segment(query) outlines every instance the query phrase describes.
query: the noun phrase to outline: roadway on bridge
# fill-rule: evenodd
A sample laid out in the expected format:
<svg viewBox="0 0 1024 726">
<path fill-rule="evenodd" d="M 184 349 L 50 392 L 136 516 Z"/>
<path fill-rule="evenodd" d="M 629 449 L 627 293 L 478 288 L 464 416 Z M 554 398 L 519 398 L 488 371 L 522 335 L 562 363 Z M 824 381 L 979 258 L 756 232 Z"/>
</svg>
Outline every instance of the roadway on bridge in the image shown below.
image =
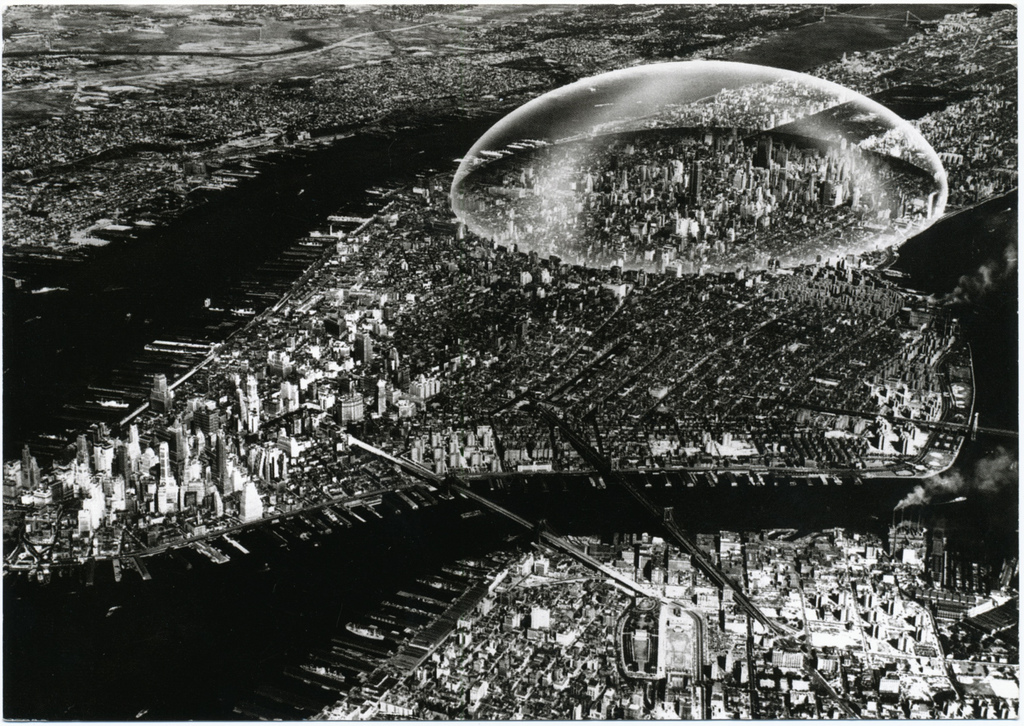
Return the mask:
<svg viewBox="0 0 1024 726">
<path fill-rule="evenodd" d="M 640 584 L 590 556 L 565 539 L 546 530 L 470 489 L 466 482 L 453 475 L 443 477 L 404 457 L 397 457 L 374 446 L 349 435 L 349 444 L 394 464 L 411 474 L 456 493 L 512 521 L 525 529 L 536 533 L 540 542 L 571 557 L 593 571 L 602 575 L 624 590 L 636 596 L 657 600 L 664 606 L 678 607 L 690 617 L 694 626 L 694 663 L 695 679 L 700 683 L 702 679 L 704 657 L 705 623 L 701 613 L 688 605 L 668 598 L 661 594 Z"/>
</svg>

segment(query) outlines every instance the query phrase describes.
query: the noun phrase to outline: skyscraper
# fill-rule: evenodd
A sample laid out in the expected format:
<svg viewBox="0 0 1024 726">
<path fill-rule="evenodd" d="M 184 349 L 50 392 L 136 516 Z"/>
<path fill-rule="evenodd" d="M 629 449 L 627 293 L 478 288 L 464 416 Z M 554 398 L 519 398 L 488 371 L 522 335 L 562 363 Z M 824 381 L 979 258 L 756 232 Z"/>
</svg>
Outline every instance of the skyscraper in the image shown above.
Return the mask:
<svg viewBox="0 0 1024 726">
<path fill-rule="evenodd" d="M 258 431 L 260 426 L 262 408 L 258 390 L 258 383 L 256 377 L 249 373 L 246 380 L 246 391 L 244 396 L 246 405 L 245 418 L 246 416 L 246 428 L 249 433 L 254 433 Z"/>
<path fill-rule="evenodd" d="M 39 473 L 39 468 L 35 458 L 30 453 L 29 447 L 25 445 L 22 450 L 21 473 L 21 486 L 26 489 L 33 490 L 39 485 L 40 478 Z"/>
<path fill-rule="evenodd" d="M 689 195 L 693 201 L 701 201 L 702 181 L 702 161 L 695 161 L 692 167 L 689 182 Z"/>
<path fill-rule="evenodd" d="M 76 461 L 79 465 L 89 469 L 91 466 L 90 448 L 88 440 L 85 434 L 79 434 L 76 439 Z"/>
<path fill-rule="evenodd" d="M 258 382 L 255 376 L 250 373 L 246 378 L 246 386 L 245 395 L 247 402 L 250 407 L 259 403 Z"/>
<path fill-rule="evenodd" d="M 223 494 L 229 474 L 228 470 L 227 447 L 226 436 L 222 433 L 217 435 L 216 452 L 216 482 L 218 487 Z"/>
<path fill-rule="evenodd" d="M 372 339 L 368 333 L 362 333 L 357 335 L 356 340 L 356 344 L 354 354 L 355 359 L 367 367 L 371 366 L 373 362 L 373 350 Z"/>
<path fill-rule="evenodd" d="M 155 374 L 152 388 L 150 394 L 150 407 L 156 413 L 161 414 L 166 413 L 170 410 L 173 399 L 173 393 L 169 388 L 167 382 L 166 375 L 162 374 Z"/>
<path fill-rule="evenodd" d="M 174 476 L 170 461 L 170 449 L 167 441 L 161 441 L 159 445 L 159 473 L 161 485 L 174 480 Z"/>
<path fill-rule="evenodd" d="M 115 473 L 124 477 L 126 482 L 130 480 L 132 474 L 128 446 L 125 444 L 118 444 L 116 451 L 116 462 L 117 464 Z"/>
<path fill-rule="evenodd" d="M 176 421 L 173 430 L 175 446 L 174 447 L 174 461 L 176 472 L 180 475 L 188 461 L 190 454 L 190 450 L 187 433 L 184 426 L 180 421 Z"/>
</svg>

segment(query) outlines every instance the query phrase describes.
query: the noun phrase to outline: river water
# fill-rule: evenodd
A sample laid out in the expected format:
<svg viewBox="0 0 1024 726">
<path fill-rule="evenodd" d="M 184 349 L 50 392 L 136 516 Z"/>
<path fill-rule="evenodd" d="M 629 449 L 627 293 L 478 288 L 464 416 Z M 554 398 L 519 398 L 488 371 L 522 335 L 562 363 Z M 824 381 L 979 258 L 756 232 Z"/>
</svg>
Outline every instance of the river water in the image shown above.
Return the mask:
<svg viewBox="0 0 1024 726">
<path fill-rule="evenodd" d="M 88 400 L 87 385 L 102 379 L 104 373 L 133 359 L 150 341 L 202 337 L 202 326 L 214 318 L 203 308 L 206 298 L 215 299 L 300 237 L 324 223 L 328 214 L 366 214 L 369 199 L 364 190 L 387 183 L 405 182 L 426 169 L 447 169 L 494 122 L 495 118 L 439 120 L 393 137 L 365 132 L 323 148 L 278 160 L 263 174 L 213 198 L 209 203 L 190 211 L 166 227 L 132 240 L 113 243 L 78 263 L 55 263 L 17 273 L 27 280 L 20 291 L 4 276 L 4 459 L 17 457 L 21 445 L 41 433 L 59 433 L 63 425 L 62 404 Z M 46 287 L 67 289 L 40 294 L 30 292 Z"/>
<path fill-rule="evenodd" d="M 71 419 L 63 407 L 99 398 L 87 391 L 89 384 L 107 386 L 110 371 L 129 364 L 153 339 L 204 339 L 203 326 L 215 320 L 202 304 L 226 291 L 334 213 L 366 213 L 366 188 L 406 180 L 428 168 L 454 172 L 455 163 L 504 112 L 471 119 L 403 119 L 409 126 L 397 134 L 360 133 L 326 148 L 278 160 L 266 173 L 189 211 L 173 223 L 131 241 L 115 242 L 90 254 L 84 262 L 22 264 L 16 260 L 5 261 L 3 316 L 4 366 L 3 459 L 19 457 L 22 443 L 39 444 L 41 433 L 56 434 L 82 426 L 83 416 Z M 904 41 L 916 28 L 886 21 L 841 17 L 828 20 L 828 43 L 809 43 L 808 38 L 821 38 L 823 25 L 816 23 L 767 36 L 761 44 L 730 55 L 731 60 L 802 69 L 837 59 L 845 50 L 882 48 Z M 933 6 L 927 19 L 941 16 L 953 6 Z M 25 279 L 22 289 L 15 288 L 11 276 Z M 55 292 L 32 294 L 42 288 L 58 288 Z M 803 54 L 794 54 L 793 43 L 804 49 Z"/>
<path fill-rule="evenodd" d="M 511 528 L 489 516 L 461 518 L 469 504 L 458 501 L 360 526 L 285 550 L 253 533 L 239 537 L 253 553 L 217 567 L 188 551 L 182 555 L 192 569 L 171 558 L 153 558 L 151 583 L 128 574 L 119 585 L 101 568 L 92 588 L 69 576 L 44 588 L 8 577 L 4 583 L 4 715 L 11 718 L 123 720 L 146 709 L 146 719 L 231 719 L 233 705 L 286 663 L 296 664 L 346 622 L 407 582 L 459 557 L 475 556 L 504 545 Z M 199 311 L 205 298 L 337 210 L 364 210 L 364 188 L 407 177 L 424 167 L 448 168 L 495 119 L 457 120 L 388 139 L 364 134 L 310 156 L 300 156 L 140 241 L 108 246 L 84 263 L 43 270 L 32 286 L 65 286 L 75 292 L 35 295 L 4 288 L 5 377 L 4 448 L 8 458 L 18 443 L 54 422 L 53 410 L 68 396 L 83 395 L 85 382 L 154 338 L 172 335 L 184 314 Z M 892 508 L 911 484 L 881 481 L 867 486 L 773 492 L 692 490 L 667 496 L 683 526 L 696 530 L 839 526 L 884 531 Z M 917 288 L 941 295 L 1016 239 L 1016 196 L 943 221 L 906 245 L 900 262 Z M 963 317 L 975 355 L 978 405 L 984 425 L 1017 428 L 1016 275 L 997 282 Z M 648 531 L 653 525 L 620 494 L 570 491 L 507 497 L 507 505 L 533 517 L 544 517 L 564 533 Z M 1016 546 L 1017 495 L 1015 490 L 972 501 L 960 518 L 975 530 L 989 531 L 993 559 Z M 957 466 L 965 471 L 1004 441 L 981 438 L 967 447 Z"/>
</svg>

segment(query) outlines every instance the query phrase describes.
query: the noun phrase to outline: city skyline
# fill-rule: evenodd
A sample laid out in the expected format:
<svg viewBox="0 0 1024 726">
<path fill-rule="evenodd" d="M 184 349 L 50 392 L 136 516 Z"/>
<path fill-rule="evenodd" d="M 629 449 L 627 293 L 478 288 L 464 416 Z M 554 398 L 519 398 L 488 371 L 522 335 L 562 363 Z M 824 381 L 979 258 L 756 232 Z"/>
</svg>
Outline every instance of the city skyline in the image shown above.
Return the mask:
<svg viewBox="0 0 1024 726">
<path fill-rule="evenodd" d="M 1016 718 L 1019 702 L 1016 522 L 1016 137 L 1015 8 L 769 5 L 748 18 L 739 6 L 270 6 L 9 7 L 5 15 L 5 336 L 5 715 L 18 718 L 602 718 L 891 717 Z M 92 663 L 100 640 L 117 653 L 96 682 L 119 692 L 108 699 L 70 695 L 49 707 L 43 613 L 66 607 L 75 663 Z M 123 669 L 150 659 L 128 634 L 171 628 L 205 653 L 194 677 L 175 667 L 186 655 L 166 632 L 150 639 L 195 698 L 172 705 Z M 240 631 L 210 611 L 244 596 L 255 606 Z M 265 629 L 284 608 L 295 621 L 261 647 L 240 632 Z M 190 680 L 230 662 L 238 672 L 207 688 Z M 616 84 L 628 75 L 663 90 L 622 93 Z M 811 33 L 831 39 L 793 57 Z M 407 561 L 376 565 L 393 546 Z M 331 582 L 332 565 L 356 579 Z"/>
</svg>

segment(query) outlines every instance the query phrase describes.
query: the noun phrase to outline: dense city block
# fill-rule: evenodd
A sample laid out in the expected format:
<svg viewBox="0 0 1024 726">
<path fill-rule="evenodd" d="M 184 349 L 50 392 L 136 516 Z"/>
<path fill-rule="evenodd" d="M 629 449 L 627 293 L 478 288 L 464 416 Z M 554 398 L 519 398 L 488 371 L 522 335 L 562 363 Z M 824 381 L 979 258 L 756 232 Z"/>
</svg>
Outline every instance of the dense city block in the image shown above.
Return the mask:
<svg viewBox="0 0 1024 726">
<path fill-rule="evenodd" d="M 964 9 L 904 23 L 884 50 L 855 50 L 801 70 L 844 87 L 773 80 L 546 138 L 528 138 L 430 165 L 403 158 L 358 208 L 343 208 L 199 297 L 186 334 L 161 333 L 157 311 L 138 315 L 148 341 L 53 412 L 54 429 L 30 432 L 3 462 L 4 580 L 42 589 L 60 581 L 152 585 L 149 566 L 162 557 L 193 558 L 214 569 L 254 555 L 247 536 L 302 553 L 333 535 L 429 512 L 516 529 L 493 553 L 449 562 L 381 594 L 373 608 L 336 619 L 336 637 L 283 670 L 294 690 L 267 686 L 236 702 L 237 716 L 276 719 L 1017 718 L 1019 709 L 1018 560 L 985 556 L 949 528 L 921 524 L 937 490 L 953 505 L 964 457 L 979 434 L 979 385 L 960 288 L 946 298 L 912 289 L 898 265 L 900 246 L 930 226 L 1016 193 L 1016 9 Z M 570 81 L 656 61 L 742 61 L 769 32 L 829 27 L 836 10 L 795 6 L 225 6 L 205 8 L 16 7 L 5 13 L 3 193 L 5 292 L 48 301 L 70 290 L 24 283 L 52 264 L 85 266 L 91 255 L 137 244 L 182 215 L 286 167 L 306 194 L 311 174 L 299 163 L 358 133 L 380 140 L 448 119 L 485 121 Z M 912 492 L 868 528 L 695 523 L 671 503 L 675 492 L 773 497 L 780 492 L 880 492 L 888 485 Z M 619 494 L 645 523 L 564 534 L 513 503 L 550 494 L 579 503 Z M 1016 456 L 999 449 L 999 462 L 976 464 L 977 479 L 1016 486 Z M 913 120 L 892 126 L 859 93 Z M 1015 237 L 1003 260 L 1015 275 Z M 95 299 L 127 289 L 114 279 Z M 151 285 L 172 285 L 159 269 Z"/>
</svg>

